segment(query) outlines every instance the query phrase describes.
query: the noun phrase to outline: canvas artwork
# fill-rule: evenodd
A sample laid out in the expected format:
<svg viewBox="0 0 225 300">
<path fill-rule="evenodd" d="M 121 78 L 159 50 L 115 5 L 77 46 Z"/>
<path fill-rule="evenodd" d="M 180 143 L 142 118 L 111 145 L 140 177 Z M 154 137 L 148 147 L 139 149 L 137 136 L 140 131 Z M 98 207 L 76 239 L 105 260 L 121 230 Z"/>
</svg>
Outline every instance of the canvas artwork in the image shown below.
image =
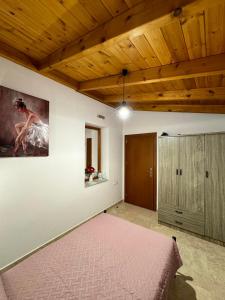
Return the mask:
<svg viewBox="0 0 225 300">
<path fill-rule="evenodd" d="M 45 100 L 22 93 L 2 86 L 0 86 L 0 157 L 18 157 L 41 156 L 48 156 L 49 150 L 49 102 Z"/>
</svg>

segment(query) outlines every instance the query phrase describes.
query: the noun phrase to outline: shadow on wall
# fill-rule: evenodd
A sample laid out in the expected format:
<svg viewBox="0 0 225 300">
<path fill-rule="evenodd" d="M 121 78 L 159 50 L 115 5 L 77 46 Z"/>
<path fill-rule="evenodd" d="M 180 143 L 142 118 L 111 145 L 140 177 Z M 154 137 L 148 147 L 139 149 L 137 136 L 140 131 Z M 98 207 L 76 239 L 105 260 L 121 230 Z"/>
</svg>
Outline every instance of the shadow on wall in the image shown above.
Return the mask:
<svg viewBox="0 0 225 300">
<path fill-rule="evenodd" d="M 192 286 L 187 282 L 189 281 L 193 281 L 193 278 L 189 276 L 184 275 L 178 272 L 170 287 L 169 291 L 168 300 L 197 300 L 196 295 L 196 293 Z"/>
</svg>

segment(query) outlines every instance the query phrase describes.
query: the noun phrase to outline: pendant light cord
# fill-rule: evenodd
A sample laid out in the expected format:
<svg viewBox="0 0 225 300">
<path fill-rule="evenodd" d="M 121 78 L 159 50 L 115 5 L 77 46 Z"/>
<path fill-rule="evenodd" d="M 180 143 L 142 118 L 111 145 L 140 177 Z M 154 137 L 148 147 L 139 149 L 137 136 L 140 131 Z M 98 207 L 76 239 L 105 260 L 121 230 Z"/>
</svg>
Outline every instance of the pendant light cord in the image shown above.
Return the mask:
<svg viewBox="0 0 225 300">
<path fill-rule="evenodd" d="M 123 74 L 123 104 L 125 101 L 125 77 Z"/>
<path fill-rule="evenodd" d="M 128 70 L 127 69 L 123 69 L 122 71 L 123 81 L 123 89 L 122 94 L 123 92 L 123 97 L 122 104 L 126 104 L 125 97 L 125 76 L 127 76 L 128 72 Z"/>
<path fill-rule="evenodd" d="M 127 69 L 123 69 L 121 74 L 123 77 L 122 85 L 123 83 L 122 90 L 122 102 L 118 109 L 118 113 L 120 117 L 122 120 L 126 120 L 129 116 L 130 112 L 130 108 L 127 105 L 125 99 L 125 75 L 126 77 L 128 73 Z"/>
</svg>

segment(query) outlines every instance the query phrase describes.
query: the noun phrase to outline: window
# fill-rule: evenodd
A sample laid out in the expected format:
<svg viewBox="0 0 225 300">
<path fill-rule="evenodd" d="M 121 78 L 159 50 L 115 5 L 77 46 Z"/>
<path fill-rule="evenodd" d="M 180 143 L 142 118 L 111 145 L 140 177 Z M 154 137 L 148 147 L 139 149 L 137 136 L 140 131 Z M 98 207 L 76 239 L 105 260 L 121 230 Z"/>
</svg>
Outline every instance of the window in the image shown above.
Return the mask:
<svg viewBox="0 0 225 300">
<path fill-rule="evenodd" d="M 101 161 L 102 157 L 101 132 L 101 128 L 96 127 L 88 125 L 86 125 L 85 128 L 85 145 L 86 159 L 85 174 L 85 178 L 86 186 L 88 186 L 105 181 L 102 176 Z"/>
</svg>

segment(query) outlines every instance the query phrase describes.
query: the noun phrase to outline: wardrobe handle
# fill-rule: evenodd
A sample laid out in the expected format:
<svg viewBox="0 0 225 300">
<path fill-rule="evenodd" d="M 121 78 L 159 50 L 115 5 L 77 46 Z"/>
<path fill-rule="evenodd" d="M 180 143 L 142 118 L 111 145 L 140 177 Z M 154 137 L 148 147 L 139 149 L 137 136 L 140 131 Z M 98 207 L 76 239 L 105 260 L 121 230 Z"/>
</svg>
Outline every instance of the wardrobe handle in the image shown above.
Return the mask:
<svg viewBox="0 0 225 300">
<path fill-rule="evenodd" d="M 175 220 L 175 223 L 181 225 L 183 225 L 183 223 Z"/>
<path fill-rule="evenodd" d="M 209 172 L 207 170 L 206 172 L 206 178 L 210 177 L 209 176 Z"/>
<path fill-rule="evenodd" d="M 183 212 L 181 211 L 175 210 L 175 212 L 179 214 L 183 214 Z"/>
<path fill-rule="evenodd" d="M 176 169 L 176 175 L 179 175 L 179 171 L 180 170 Z"/>
<path fill-rule="evenodd" d="M 182 176 L 182 169 L 180 169 L 180 176 Z"/>
</svg>

